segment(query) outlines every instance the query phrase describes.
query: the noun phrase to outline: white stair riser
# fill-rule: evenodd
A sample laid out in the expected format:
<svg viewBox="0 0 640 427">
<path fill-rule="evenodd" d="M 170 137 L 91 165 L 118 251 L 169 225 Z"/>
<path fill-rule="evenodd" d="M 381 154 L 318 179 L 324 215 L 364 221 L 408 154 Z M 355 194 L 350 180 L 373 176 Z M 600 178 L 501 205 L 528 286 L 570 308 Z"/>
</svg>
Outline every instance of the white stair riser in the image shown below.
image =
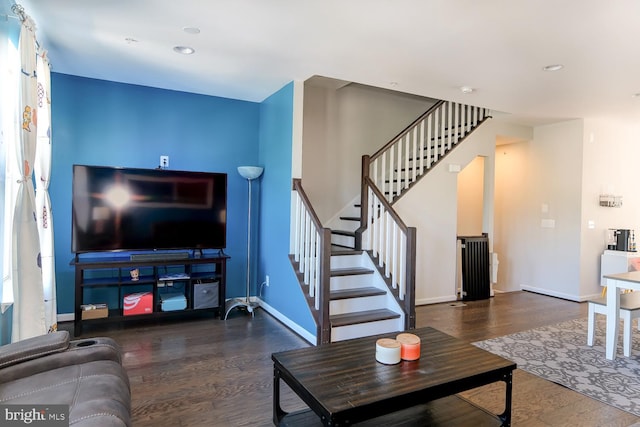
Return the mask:
<svg viewBox="0 0 640 427">
<path fill-rule="evenodd" d="M 332 244 L 340 245 L 350 247 L 354 247 L 355 245 L 355 238 L 350 236 L 346 236 L 333 234 L 331 236 L 331 240 Z"/>
<path fill-rule="evenodd" d="M 373 274 L 364 274 L 360 275 L 352 275 L 331 277 L 330 282 L 330 290 L 340 290 L 358 288 L 370 286 L 376 286 L 372 284 L 373 282 Z"/>
<path fill-rule="evenodd" d="M 330 281 L 330 289 L 333 290 L 349 289 L 367 286 L 377 287 L 378 288 L 387 291 L 388 288 L 382 277 L 378 275 L 373 266 L 370 264 L 363 266 L 374 271 L 370 274 L 362 274 L 332 277 Z"/>
<path fill-rule="evenodd" d="M 333 342 L 373 335 L 385 333 L 404 331 L 404 320 L 402 316 L 399 318 L 365 323 L 332 328 L 331 334 Z M 371 349 L 371 357 L 375 359 L 375 344 Z"/>
<path fill-rule="evenodd" d="M 348 231 L 352 231 L 352 232 L 358 229 L 360 225 L 361 224 L 357 221 L 339 219 L 337 227 L 334 227 L 334 229 L 338 229 Z"/>
<path fill-rule="evenodd" d="M 330 315 L 342 314 L 363 311 L 388 308 L 393 309 L 388 304 L 386 295 L 377 295 L 379 296 L 374 296 L 334 300 L 330 302 Z"/>
<path fill-rule="evenodd" d="M 330 269 L 346 268 L 350 268 L 361 267 L 363 266 L 362 254 L 354 254 L 352 255 L 335 255 L 331 256 L 330 263 Z"/>
</svg>

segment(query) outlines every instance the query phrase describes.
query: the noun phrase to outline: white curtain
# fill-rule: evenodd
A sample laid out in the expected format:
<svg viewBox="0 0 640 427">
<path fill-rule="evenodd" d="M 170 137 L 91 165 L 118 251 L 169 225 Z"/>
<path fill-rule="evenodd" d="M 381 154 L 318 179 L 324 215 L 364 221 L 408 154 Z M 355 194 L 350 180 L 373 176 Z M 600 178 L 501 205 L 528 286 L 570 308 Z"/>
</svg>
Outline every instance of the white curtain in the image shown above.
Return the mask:
<svg viewBox="0 0 640 427">
<path fill-rule="evenodd" d="M 14 297 L 12 342 L 46 333 L 44 296 L 39 238 L 36 217 L 35 195 L 32 176 L 37 140 L 37 89 L 35 28 L 31 19 L 26 18 L 22 24 L 19 42 L 19 49 L 21 60 L 21 77 L 19 110 L 20 132 L 16 147 L 17 167 L 20 172 L 12 232 L 12 274 Z"/>
<path fill-rule="evenodd" d="M 53 218 L 51 210 L 51 204 L 48 191 L 50 181 L 51 167 L 51 108 L 50 85 L 50 69 L 46 51 L 42 50 L 38 56 L 37 67 L 37 100 L 38 104 L 37 142 L 35 168 L 36 198 L 36 207 L 41 257 L 42 275 L 45 311 L 45 325 L 49 333 L 57 329 L 57 315 L 54 250 L 53 227 Z"/>
</svg>

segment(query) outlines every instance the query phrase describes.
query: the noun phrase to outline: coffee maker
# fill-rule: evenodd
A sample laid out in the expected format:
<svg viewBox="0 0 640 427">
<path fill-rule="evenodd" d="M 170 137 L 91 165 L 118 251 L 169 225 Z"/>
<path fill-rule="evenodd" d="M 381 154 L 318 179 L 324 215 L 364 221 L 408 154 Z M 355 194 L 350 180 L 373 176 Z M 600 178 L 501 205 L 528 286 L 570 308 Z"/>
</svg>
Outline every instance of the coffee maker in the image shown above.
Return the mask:
<svg viewBox="0 0 640 427">
<path fill-rule="evenodd" d="M 629 251 L 636 252 L 634 231 L 629 229 L 608 229 L 607 232 L 607 250 Z"/>
</svg>

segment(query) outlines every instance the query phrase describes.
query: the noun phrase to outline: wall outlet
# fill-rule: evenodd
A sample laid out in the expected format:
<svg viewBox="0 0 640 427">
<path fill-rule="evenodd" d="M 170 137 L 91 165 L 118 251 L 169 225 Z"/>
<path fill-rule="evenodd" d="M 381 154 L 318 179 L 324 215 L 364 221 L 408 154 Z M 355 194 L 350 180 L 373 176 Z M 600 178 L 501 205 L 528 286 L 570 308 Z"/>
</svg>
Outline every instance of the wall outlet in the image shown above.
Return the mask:
<svg viewBox="0 0 640 427">
<path fill-rule="evenodd" d="M 169 156 L 167 155 L 161 155 L 160 158 L 160 167 L 163 169 L 165 169 L 169 167 Z"/>
<path fill-rule="evenodd" d="M 266 275 L 265 282 L 266 286 L 269 287 L 270 285 L 270 280 L 269 275 Z"/>
</svg>

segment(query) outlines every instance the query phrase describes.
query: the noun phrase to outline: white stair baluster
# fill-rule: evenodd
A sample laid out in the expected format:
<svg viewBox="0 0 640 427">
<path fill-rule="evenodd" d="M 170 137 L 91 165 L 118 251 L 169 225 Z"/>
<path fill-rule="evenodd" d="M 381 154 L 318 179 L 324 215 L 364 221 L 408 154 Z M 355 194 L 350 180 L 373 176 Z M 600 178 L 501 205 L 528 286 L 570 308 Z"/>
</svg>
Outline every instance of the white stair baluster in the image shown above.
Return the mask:
<svg viewBox="0 0 640 427">
<path fill-rule="evenodd" d="M 424 148 L 425 140 L 424 136 L 425 126 L 425 120 L 420 121 L 419 130 L 419 136 L 418 140 L 419 146 L 420 165 L 419 170 L 419 175 L 422 175 L 424 170 L 424 166 L 425 146 Z"/>
<path fill-rule="evenodd" d="M 295 191 L 295 199 L 294 222 L 294 241 L 293 246 L 294 260 L 299 263 L 300 259 L 300 252 L 299 248 L 300 236 L 300 219 L 301 203 L 301 199 L 297 191 Z"/>
<path fill-rule="evenodd" d="M 452 104 L 451 102 L 447 102 L 447 111 L 448 141 L 447 150 L 451 150 L 452 146 L 454 143 L 454 134 L 452 126 Z"/>
<path fill-rule="evenodd" d="M 433 160 L 433 164 L 439 160 L 439 151 L 438 147 L 439 141 L 439 108 L 434 112 L 433 119 L 433 155 L 434 153 Z"/>
<path fill-rule="evenodd" d="M 397 288 L 398 270 L 398 247 L 397 243 L 398 233 L 398 225 L 394 222 L 392 226 L 393 227 L 392 244 L 393 242 L 392 249 L 392 261 L 391 259 L 392 267 L 392 278 L 393 276 L 392 286 L 394 289 Z"/>
<path fill-rule="evenodd" d="M 441 105 L 441 111 L 442 111 L 440 119 L 441 138 L 440 143 L 440 157 L 443 157 L 445 155 L 446 143 L 446 104 Z"/>
</svg>

